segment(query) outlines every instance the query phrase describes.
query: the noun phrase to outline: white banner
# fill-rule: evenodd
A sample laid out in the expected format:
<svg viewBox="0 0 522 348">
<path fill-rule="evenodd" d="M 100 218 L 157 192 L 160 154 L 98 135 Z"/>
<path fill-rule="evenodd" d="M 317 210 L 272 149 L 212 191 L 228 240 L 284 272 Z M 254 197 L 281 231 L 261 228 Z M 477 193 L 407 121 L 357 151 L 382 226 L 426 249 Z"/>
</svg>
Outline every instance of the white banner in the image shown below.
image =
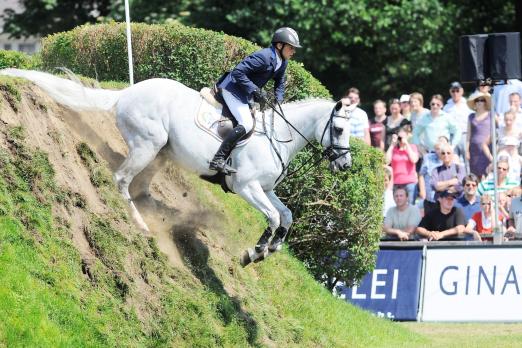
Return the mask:
<svg viewBox="0 0 522 348">
<path fill-rule="evenodd" d="M 421 321 L 522 321 L 522 249 L 508 248 L 494 248 L 460 249 L 452 248 L 450 249 L 427 249 L 426 265 L 423 301 L 421 317 Z"/>
</svg>

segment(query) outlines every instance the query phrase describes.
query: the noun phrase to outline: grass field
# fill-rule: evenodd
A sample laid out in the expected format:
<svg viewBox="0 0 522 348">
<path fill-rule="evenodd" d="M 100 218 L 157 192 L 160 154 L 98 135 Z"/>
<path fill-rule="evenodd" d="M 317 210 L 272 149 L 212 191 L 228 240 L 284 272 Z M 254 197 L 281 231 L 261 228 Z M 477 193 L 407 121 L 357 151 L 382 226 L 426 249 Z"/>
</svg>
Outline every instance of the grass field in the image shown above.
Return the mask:
<svg viewBox="0 0 522 348">
<path fill-rule="evenodd" d="M 522 347 L 522 323 L 427 323 L 405 322 L 399 325 L 423 336 L 430 342 L 421 346 L 430 347 L 457 347 L 461 348 L 466 347 Z M 417 346 L 413 342 L 411 346 Z"/>
</svg>

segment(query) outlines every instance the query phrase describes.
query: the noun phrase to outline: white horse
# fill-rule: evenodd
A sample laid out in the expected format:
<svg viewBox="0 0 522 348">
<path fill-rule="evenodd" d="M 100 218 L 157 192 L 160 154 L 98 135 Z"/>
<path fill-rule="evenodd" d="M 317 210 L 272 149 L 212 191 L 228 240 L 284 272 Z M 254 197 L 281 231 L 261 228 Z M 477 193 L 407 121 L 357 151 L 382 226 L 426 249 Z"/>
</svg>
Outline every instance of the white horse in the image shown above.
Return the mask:
<svg viewBox="0 0 522 348">
<path fill-rule="evenodd" d="M 114 175 L 119 190 L 128 202 L 134 218 L 140 227 L 148 231 L 148 227 L 135 206 L 129 193 L 129 186 L 135 177 L 153 161 L 161 149 L 167 146 L 170 154 L 175 163 L 204 177 L 209 177 L 216 174 L 208 169 L 210 160 L 220 145 L 220 141 L 196 125 L 195 116 L 204 101 L 198 92 L 176 81 L 165 79 L 149 79 L 119 91 L 85 87 L 72 81 L 41 72 L 12 69 L 3 69 L 0 74 L 25 78 L 39 86 L 59 103 L 76 110 L 88 109 L 111 110 L 115 107 L 117 125 L 129 149 L 129 154 Z M 268 226 L 258 244 L 263 240 L 265 248 L 273 235 L 279 235 L 279 242 L 283 241 L 292 222 L 292 213 L 274 193 L 274 188 L 286 173 L 288 164 L 309 141 L 316 141 L 328 150 L 331 170 L 345 170 L 352 164 L 349 149 L 350 123 L 349 116 L 355 106 L 347 106 L 340 102 L 318 99 L 312 99 L 281 105 L 288 123 L 272 112 L 267 113 L 264 126 L 258 118 L 255 132 L 245 145 L 235 148 L 230 157 L 238 172 L 226 177 L 226 185 L 232 190 L 265 215 L 268 221 Z"/>
</svg>

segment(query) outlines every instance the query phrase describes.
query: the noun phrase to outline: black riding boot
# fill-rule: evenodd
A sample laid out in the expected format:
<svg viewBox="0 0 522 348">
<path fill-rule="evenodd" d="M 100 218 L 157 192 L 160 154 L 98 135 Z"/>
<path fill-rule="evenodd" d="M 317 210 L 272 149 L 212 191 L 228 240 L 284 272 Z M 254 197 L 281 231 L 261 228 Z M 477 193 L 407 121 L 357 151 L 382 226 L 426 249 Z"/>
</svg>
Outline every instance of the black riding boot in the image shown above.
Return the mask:
<svg viewBox="0 0 522 348">
<path fill-rule="evenodd" d="M 225 175 L 229 175 L 238 171 L 226 164 L 226 160 L 237 143 L 246 133 L 245 127 L 238 125 L 231 131 L 223 141 L 220 147 L 211 162 L 210 161 L 209 169 L 224 173 Z"/>
<path fill-rule="evenodd" d="M 271 227 L 267 227 L 258 241 L 255 247 L 255 249 L 256 253 L 260 253 L 264 251 L 267 247 L 271 236 L 272 236 L 272 232 L 270 228 Z"/>
<path fill-rule="evenodd" d="M 270 242 L 269 249 L 272 252 L 276 251 L 279 246 L 283 243 L 288 231 L 286 228 L 280 226 L 280 227 L 277 228 L 275 233 L 274 236 Z"/>
</svg>

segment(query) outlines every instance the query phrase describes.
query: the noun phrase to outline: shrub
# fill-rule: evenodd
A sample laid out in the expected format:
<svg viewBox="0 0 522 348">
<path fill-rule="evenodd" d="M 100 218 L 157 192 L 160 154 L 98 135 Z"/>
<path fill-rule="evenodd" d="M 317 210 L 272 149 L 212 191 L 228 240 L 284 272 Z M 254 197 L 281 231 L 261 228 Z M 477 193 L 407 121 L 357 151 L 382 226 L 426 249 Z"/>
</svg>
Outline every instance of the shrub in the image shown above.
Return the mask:
<svg viewBox="0 0 522 348">
<path fill-rule="evenodd" d="M 277 189 L 294 213 L 295 224 L 289 243 L 294 253 L 303 260 L 317 279 L 324 281 L 323 276 L 327 274 L 328 287 L 333 288 L 337 279 L 351 284 L 373 268 L 382 221 L 382 197 L 383 193 L 382 154 L 355 140 L 352 145 L 353 157 L 353 168 L 346 173 L 331 175 L 325 165 L 314 168 L 309 174 L 288 179 Z M 233 68 L 243 57 L 260 48 L 246 40 L 207 30 L 191 28 L 175 23 L 159 25 L 132 24 L 135 81 L 156 77 L 175 79 L 196 90 L 213 84 L 224 72 Z M 85 25 L 68 32 L 54 34 L 44 39 L 42 51 L 43 65 L 47 70 L 56 67 L 66 67 L 79 74 L 102 80 L 124 81 L 128 80 L 128 69 L 125 30 L 124 24 L 111 23 L 98 25 Z M 330 97 L 329 91 L 297 62 L 290 61 L 287 76 L 286 100 L 297 100 L 312 96 L 317 97 Z M 297 166 L 307 157 L 305 153 L 298 156 L 293 165 Z M 339 256 L 341 251 L 347 251 L 350 256 L 344 259 Z"/>
<path fill-rule="evenodd" d="M 39 56 L 30 56 L 24 53 L 15 51 L 7 50 L 0 50 L 0 69 L 10 68 L 33 69 L 39 65 Z"/>
<path fill-rule="evenodd" d="M 198 90 L 203 87 L 212 85 L 224 72 L 230 70 L 246 56 L 260 48 L 249 41 L 220 33 L 207 30 L 192 28 L 176 23 L 153 25 L 134 23 L 132 29 L 134 71 L 135 82 L 155 77 L 161 77 L 177 80 L 194 89 Z M 125 29 L 124 24 L 110 23 L 97 25 L 84 25 L 67 32 L 59 33 L 49 36 L 43 40 L 42 53 L 43 67 L 49 71 L 57 67 L 67 67 L 76 73 L 102 80 L 128 81 L 128 65 Z M 287 100 L 297 100 L 308 96 L 323 97 L 330 97 L 329 91 L 298 63 L 290 60 L 288 72 Z"/>
<path fill-rule="evenodd" d="M 351 139 L 352 167 L 346 172 L 331 173 L 324 162 L 320 165 L 312 168 L 308 173 L 286 179 L 277 189 L 278 194 L 293 212 L 294 221 L 288 242 L 293 253 L 304 262 L 316 279 L 326 284 L 332 290 L 338 280 L 351 285 L 355 283 L 373 268 L 382 226 L 382 199 L 384 191 L 383 156 L 379 151 L 366 145 L 361 140 Z M 294 169 L 305 161 L 311 154 L 307 151 L 300 153 L 292 163 Z"/>
</svg>

